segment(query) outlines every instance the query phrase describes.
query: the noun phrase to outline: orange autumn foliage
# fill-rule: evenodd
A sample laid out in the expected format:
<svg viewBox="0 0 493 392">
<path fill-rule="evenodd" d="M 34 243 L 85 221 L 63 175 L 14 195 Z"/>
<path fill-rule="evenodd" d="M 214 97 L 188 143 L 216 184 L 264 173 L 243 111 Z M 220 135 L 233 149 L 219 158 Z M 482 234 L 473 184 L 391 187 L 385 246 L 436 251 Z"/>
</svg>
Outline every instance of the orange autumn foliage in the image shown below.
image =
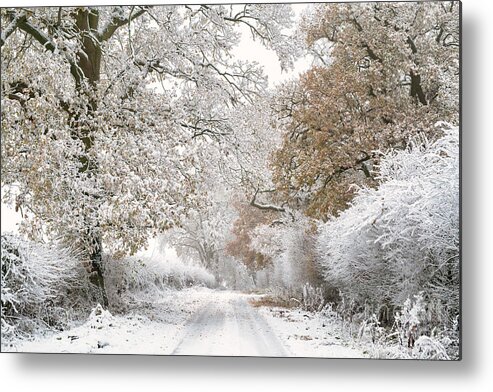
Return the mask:
<svg viewBox="0 0 493 392">
<path fill-rule="evenodd" d="M 318 6 L 314 12 L 303 19 L 302 27 L 307 45 L 315 55 L 318 63 L 303 74 L 297 82 L 284 85 L 277 99 L 277 112 L 283 126 L 284 138 L 282 147 L 274 156 L 272 164 L 276 186 L 295 208 L 302 208 L 307 215 L 323 220 L 347 208 L 356 186 L 371 186 L 375 184 L 374 171 L 379 159 L 379 152 L 391 148 L 404 147 L 411 136 L 429 129 L 438 121 L 458 122 L 458 77 L 459 53 L 458 46 L 459 32 L 458 3 L 446 3 L 381 3 L 325 4 Z M 434 139 L 439 135 L 427 130 L 427 137 Z"/>
</svg>

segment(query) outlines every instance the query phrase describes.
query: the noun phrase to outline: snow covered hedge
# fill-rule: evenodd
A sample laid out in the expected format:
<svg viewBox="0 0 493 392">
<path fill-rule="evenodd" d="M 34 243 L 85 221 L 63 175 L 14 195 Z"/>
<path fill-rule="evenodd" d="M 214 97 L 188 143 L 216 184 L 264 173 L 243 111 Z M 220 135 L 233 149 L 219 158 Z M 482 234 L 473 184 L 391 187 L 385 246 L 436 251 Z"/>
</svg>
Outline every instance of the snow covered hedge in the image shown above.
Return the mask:
<svg viewBox="0 0 493 392">
<path fill-rule="evenodd" d="M 97 297 L 93 287 L 87 279 L 87 274 L 77 257 L 76 252 L 56 244 L 47 245 L 35 243 L 13 234 L 1 234 L 1 317 L 2 347 L 12 343 L 15 339 L 28 337 L 38 332 L 53 329 L 61 329 L 72 321 L 81 317 L 86 317 Z"/>
<path fill-rule="evenodd" d="M 320 225 L 317 243 L 318 260 L 323 270 L 324 278 L 331 286 L 339 288 L 349 301 L 358 304 L 355 308 L 369 316 L 373 313 L 377 314 L 380 322 L 391 323 L 394 317 L 394 312 L 409 298 L 422 291 L 426 302 L 427 323 L 422 328 L 432 328 L 436 326 L 451 326 L 459 313 L 459 129 L 443 123 L 436 125 L 443 128 L 444 136 L 433 143 L 423 137 L 415 138 L 405 150 L 393 150 L 384 155 L 379 166 L 379 186 L 375 189 L 360 188 L 350 207 L 339 215 Z"/>
<path fill-rule="evenodd" d="M 92 284 L 77 252 L 55 243 L 47 244 L 36 243 L 12 234 L 2 234 L 1 239 L 1 317 L 2 347 L 6 347 L 20 339 L 33 338 L 36 334 L 63 329 L 75 322 L 84 321 L 100 299 L 97 287 Z M 124 310 L 132 303 L 152 300 L 170 288 L 183 288 L 191 285 L 214 286 L 215 282 L 213 275 L 199 265 L 183 262 L 178 259 L 165 259 L 159 256 L 145 258 L 129 257 L 122 260 L 115 260 L 105 257 L 105 284 L 112 310 Z"/>
<path fill-rule="evenodd" d="M 108 257 L 105 258 L 105 284 L 111 308 L 124 305 L 126 301 L 140 300 L 149 301 L 163 294 L 163 291 L 171 288 L 178 289 L 194 285 L 212 287 L 216 284 L 214 276 L 202 266 L 191 262 L 185 262 L 180 259 L 168 259 L 161 255 L 150 257 L 128 257 L 121 260 L 113 260 Z"/>
</svg>

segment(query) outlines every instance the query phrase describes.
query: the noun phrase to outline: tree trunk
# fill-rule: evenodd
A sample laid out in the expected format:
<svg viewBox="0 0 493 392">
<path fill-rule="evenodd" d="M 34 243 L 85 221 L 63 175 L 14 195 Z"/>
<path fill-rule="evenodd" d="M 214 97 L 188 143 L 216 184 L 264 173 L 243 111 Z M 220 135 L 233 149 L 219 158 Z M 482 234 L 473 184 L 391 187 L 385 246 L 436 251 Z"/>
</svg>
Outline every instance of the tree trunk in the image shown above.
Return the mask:
<svg viewBox="0 0 493 392">
<path fill-rule="evenodd" d="M 102 51 L 100 42 L 96 42 L 95 38 L 99 23 L 99 14 L 97 10 L 91 8 L 87 9 L 79 9 L 75 17 L 77 28 L 83 33 L 82 46 L 82 51 L 84 55 L 78 57 L 77 65 L 82 72 L 84 76 L 82 83 L 87 82 L 86 86 L 76 79 L 76 87 L 79 94 L 87 96 L 89 103 L 87 110 L 90 118 L 97 111 L 98 105 L 96 95 L 96 90 L 100 79 Z M 105 288 L 104 277 L 104 269 L 102 263 L 102 241 L 100 229 L 96 223 L 96 227 L 90 227 L 94 224 L 88 222 L 86 234 L 87 237 L 85 242 L 91 247 L 89 252 L 92 269 L 91 281 L 99 288 L 102 302 L 105 308 L 108 306 L 108 300 Z M 81 173 L 89 172 L 92 176 L 97 175 L 97 163 L 88 158 L 89 153 L 94 144 L 94 128 L 80 124 L 82 128 L 76 129 L 76 137 L 80 139 L 84 147 L 84 153 L 79 159 L 82 164 L 80 170 Z M 94 203 L 98 207 L 98 196 L 94 195 L 95 200 Z"/>
<path fill-rule="evenodd" d="M 250 273 L 250 275 L 254 284 L 255 288 L 257 288 L 257 279 L 256 272 L 255 270 L 251 270 Z"/>
<path fill-rule="evenodd" d="M 410 72 L 411 82 L 411 86 L 410 95 L 414 98 L 418 100 L 422 105 L 428 105 L 425 94 L 422 87 L 421 82 L 421 76 L 417 73 L 415 73 L 412 69 Z"/>
<path fill-rule="evenodd" d="M 104 275 L 104 269 L 102 261 L 102 249 L 101 236 L 93 236 L 93 239 L 96 242 L 93 246 L 93 250 L 90 255 L 92 271 L 91 282 L 96 285 L 99 289 L 102 302 L 104 307 L 107 308 L 109 304 L 108 299 L 105 288 Z"/>
</svg>

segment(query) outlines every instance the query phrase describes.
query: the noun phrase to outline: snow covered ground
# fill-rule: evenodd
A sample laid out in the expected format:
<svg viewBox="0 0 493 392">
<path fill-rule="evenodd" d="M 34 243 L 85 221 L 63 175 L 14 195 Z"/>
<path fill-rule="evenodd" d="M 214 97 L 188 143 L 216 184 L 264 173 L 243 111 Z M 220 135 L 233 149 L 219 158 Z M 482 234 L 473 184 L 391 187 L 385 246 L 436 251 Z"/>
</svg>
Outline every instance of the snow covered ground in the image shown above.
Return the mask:
<svg viewBox="0 0 493 392">
<path fill-rule="evenodd" d="M 112 315 L 106 311 L 97 309 L 92 312 L 87 322 L 77 327 L 60 333 L 45 337 L 41 337 L 14 347 L 13 350 L 24 352 L 43 352 L 121 354 L 170 354 L 180 340 L 180 335 L 189 318 L 208 301 L 211 290 L 203 288 L 191 288 L 178 291 L 172 290 L 163 293 L 163 297 L 150 304 L 143 301 L 140 306 L 134 308 L 125 316 Z"/>
<path fill-rule="evenodd" d="M 259 309 L 260 315 L 264 317 L 274 332 L 283 343 L 292 356 L 303 357 L 349 358 L 363 358 L 367 357 L 359 347 L 351 347 L 349 343 L 337 332 L 339 328 L 335 325 L 330 325 L 331 321 L 319 313 L 311 313 L 297 308 L 293 309 L 275 308 L 263 307 Z"/>
<path fill-rule="evenodd" d="M 52 352 L 97 353 L 108 354 L 112 353 L 178 355 L 258 356 L 351 357 L 364 357 L 363 353 L 355 348 L 347 347 L 321 317 L 300 310 L 252 307 L 251 301 L 259 296 L 228 291 L 218 291 L 202 288 L 190 288 L 179 291 L 171 291 L 151 305 L 147 304 L 140 309 L 134 309 L 132 314 L 124 316 L 115 316 L 100 307 L 94 309 L 87 322 L 82 325 L 60 333 L 26 342 L 14 348 L 16 351 L 33 352 Z"/>
</svg>

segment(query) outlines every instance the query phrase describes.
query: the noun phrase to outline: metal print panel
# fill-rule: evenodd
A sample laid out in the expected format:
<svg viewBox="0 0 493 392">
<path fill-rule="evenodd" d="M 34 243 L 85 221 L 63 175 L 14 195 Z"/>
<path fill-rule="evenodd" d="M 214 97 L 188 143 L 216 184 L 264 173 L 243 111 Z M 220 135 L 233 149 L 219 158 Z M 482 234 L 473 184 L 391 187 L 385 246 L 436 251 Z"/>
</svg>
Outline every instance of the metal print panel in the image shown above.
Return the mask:
<svg viewBox="0 0 493 392">
<path fill-rule="evenodd" d="M 1 351 L 8 352 L 357 358 L 460 360 L 460 2 L 360 2 L 356 3 L 307 3 L 1 8 L 1 181 L 2 193 L 1 278 Z"/>
</svg>

